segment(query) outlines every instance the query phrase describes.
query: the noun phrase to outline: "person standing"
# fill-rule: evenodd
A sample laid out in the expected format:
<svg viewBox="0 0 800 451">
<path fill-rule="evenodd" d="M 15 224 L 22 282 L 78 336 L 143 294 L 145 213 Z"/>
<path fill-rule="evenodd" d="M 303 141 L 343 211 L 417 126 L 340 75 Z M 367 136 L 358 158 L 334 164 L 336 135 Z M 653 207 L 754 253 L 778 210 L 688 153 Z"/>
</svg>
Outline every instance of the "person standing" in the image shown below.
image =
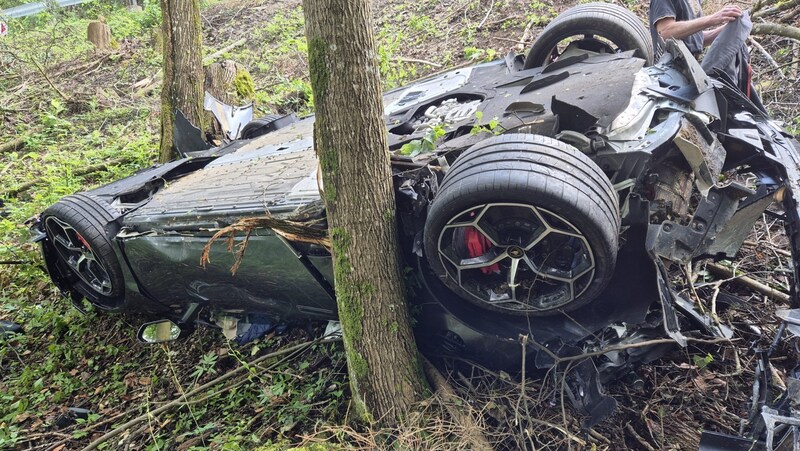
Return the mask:
<svg viewBox="0 0 800 451">
<path fill-rule="evenodd" d="M 650 0 L 649 20 L 651 35 L 656 56 L 660 56 L 663 50 L 662 41 L 672 38 L 683 40 L 689 49 L 696 57 L 700 55 L 705 47 L 709 46 L 719 34 L 727 23 L 737 19 L 743 14 L 741 8 L 735 5 L 727 5 L 711 15 L 703 16 L 700 0 Z"/>
</svg>

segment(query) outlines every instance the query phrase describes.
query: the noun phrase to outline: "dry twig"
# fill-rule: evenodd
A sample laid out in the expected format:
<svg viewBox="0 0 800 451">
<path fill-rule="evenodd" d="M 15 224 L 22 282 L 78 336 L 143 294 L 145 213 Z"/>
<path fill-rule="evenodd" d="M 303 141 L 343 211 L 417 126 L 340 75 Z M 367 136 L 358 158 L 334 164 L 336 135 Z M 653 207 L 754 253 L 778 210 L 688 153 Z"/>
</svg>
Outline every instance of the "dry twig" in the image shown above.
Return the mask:
<svg viewBox="0 0 800 451">
<path fill-rule="evenodd" d="M 718 264 L 709 262 L 705 265 L 709 270 L 733 282 L 738 283 L 772 299 L 786 303 L 790 303 L 790 296 L 787 294 L 762 283 L 752 278 L 745 275 L 736 275 L 734 270 L 725 267 Z"/>
<path fill-rule="evenodd" d="M 424 371 L 432 386 L 438 395 L 442 397 L 446 409 L 455 422 L 470 433 L 464 438 L 471 444 L 471 449 L 478 450 L 492 450 L 493 448 L 486 437 L 482 432 L 477 419 L 474 417 L 472 407 L 467 404 L 467 409 L 465 413 L 456 405 L 464 404 L 447 381 L 431 363 L 426 358 L 422 357 L 422 363 Z"/>
<path fill-rule="evenodd" d="M 304 223 L 288 220 L 278 219 L 271 216 L 245 218 L 216 232 L 203 248 L 200 264 L 204 267 L 210 262 L 210 252 L 214 243 L 226 235 L 226 248 L 228 252 L 234 253 L 235 260 L 230 273 L 235 274 L 240 266 L 251 234 L 255 229 L 270 229 L 278 235 L 290 241 L 309 243 L 322 246 L 329 250 L 331 249 L 331 243 L 326 229 L 315 228 Z M 237 233 L 244 233 L 245 236 L 241 243 L 236 244 L 235 240 Z M 235 252 L 233 247 L 237 248 Z"/>
</svg>

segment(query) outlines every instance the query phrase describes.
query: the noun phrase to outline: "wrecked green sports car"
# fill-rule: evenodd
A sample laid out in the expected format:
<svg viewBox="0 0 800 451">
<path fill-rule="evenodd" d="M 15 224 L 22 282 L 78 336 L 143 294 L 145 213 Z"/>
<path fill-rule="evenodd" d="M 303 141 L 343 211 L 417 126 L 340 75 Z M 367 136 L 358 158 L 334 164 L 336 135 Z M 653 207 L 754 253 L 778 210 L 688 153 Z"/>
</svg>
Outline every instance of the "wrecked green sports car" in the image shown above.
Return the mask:
<svg viewBox="0 0 800 451">
<path fill-rule="evenodd" d="M 783 220 L 795 259 L 800 255 L 800 144 L 771 120 L 757 98 L 723 68 L 738 63 L 707 56 L 701 67 L 681 42 L 667 41 L 664 54 L 655 61 L 648 32 L 633 14 L 615 5 L 591 3 L 568 10 L 548 26 L 527 54 L 456 70 L 385 93 L 384 100 L 403 251 L 418 283 L 412 300 L 418 342 L 423 351 L 474 359 L 497 368 L 519 366 L 521 333 L 539 345 L 528 347 L 530 366 L 542 369 L 553 367 L 552 355 L 574 355 L 666 336 L 683 346 L 692 333 L 730 338 L 732 330 L 699 312 L 670 285 L 669 268 L 702 259 L 733 259 L 756 220 L 766 213 Z M 290 220 L 325 236 L 326 225 L 312 140 L 313 117 L 302 118 L 270 117 L 232 131 L 238 138 L 220 147 L 206 149 L 183 145 L 184 158 L 144 170 L 118 182 L 64 198 L 40 214 L 34 226 L 52 280 L 74 300 L 86 299 L 103 310 L 147 312 L 173 321 L 181 332 L 198 323 L 219 325 L 229 337 L 247 340 L 279 323 L 337 319 L 330 252 L 323 244 L 285 232 L 280 226 Z M 664 345 L 613 351 L 573 366 L 568 378 L 571 401 L 589 415 L 589 426 L 607 417 L 617 402 L 600 391 L 600 384 L 660 355 Z M 263 217 L 262 227 L 250 231 L 245 254 L 240 261 L 221 245 L 206 246 L 217 232 L 250 217 Z M 757 414 L 751 420 L 753 440 L 774 429 Z M 771 414 L 791 426 L 787 400 Z M 791 299 L 797 309 L 798 267 L 794 268 Z M 795 328 L 798 315 L 788 311 L 785 324 Z M 744 185 L 742 174 L 754 175 L 755 184 Z"/>
</svg>

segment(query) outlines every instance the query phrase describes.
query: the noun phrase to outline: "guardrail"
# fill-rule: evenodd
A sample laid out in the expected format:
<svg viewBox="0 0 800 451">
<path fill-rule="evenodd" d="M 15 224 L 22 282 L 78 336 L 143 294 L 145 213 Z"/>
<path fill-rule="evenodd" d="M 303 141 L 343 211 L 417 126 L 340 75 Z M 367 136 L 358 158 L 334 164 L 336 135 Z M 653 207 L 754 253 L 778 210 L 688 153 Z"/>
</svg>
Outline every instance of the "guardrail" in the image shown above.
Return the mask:
<svg viewBox="0 0 800 451">
<path fill-rule="evenodd" d="M 0 10 L 0 17 L 19 18 L 25 17 L 36 14 L 48 8 L 48 2 L 34 2 L 10 8 L 4 10 Z M 52 2 L 55 6 L 62 7 L 72 6 L 83 3 L 90 0 L 55 0 Z"/>
</svg>

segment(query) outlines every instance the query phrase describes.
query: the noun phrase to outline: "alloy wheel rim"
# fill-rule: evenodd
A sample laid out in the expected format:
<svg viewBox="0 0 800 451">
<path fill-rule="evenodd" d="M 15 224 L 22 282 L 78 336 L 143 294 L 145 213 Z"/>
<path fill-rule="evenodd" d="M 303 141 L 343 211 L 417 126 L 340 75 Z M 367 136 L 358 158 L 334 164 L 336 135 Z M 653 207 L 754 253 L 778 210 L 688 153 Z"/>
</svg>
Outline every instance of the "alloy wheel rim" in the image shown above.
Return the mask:
<svg viewBox="0 0 800 451">
<path fill-rule="evenodd" d="M 50 215 L 45 222 L 45 228 L 59 255 L 67 266 L 84 282 L 96 292 L 105 296 L 109 296 L 114 288 L 108 271 L 104 264 L 97 258 L 92 248 L 81 234 L 66 222 Z"/>
<path fill-rule="evenodd" d="M 437 240 L 438 254 L 450 283 L 455 284 L 480 304 L 491 308 L 520 313 L 554 310 L 567 306 L 587 290 L 594 278 L 595 258 L 587 239 L 577 227 L 563 217 L 543 208 L 528 204 L 514 203 L 489 203 L 470 208 L 452 217 L 443 228 Z"/>
</svg>

